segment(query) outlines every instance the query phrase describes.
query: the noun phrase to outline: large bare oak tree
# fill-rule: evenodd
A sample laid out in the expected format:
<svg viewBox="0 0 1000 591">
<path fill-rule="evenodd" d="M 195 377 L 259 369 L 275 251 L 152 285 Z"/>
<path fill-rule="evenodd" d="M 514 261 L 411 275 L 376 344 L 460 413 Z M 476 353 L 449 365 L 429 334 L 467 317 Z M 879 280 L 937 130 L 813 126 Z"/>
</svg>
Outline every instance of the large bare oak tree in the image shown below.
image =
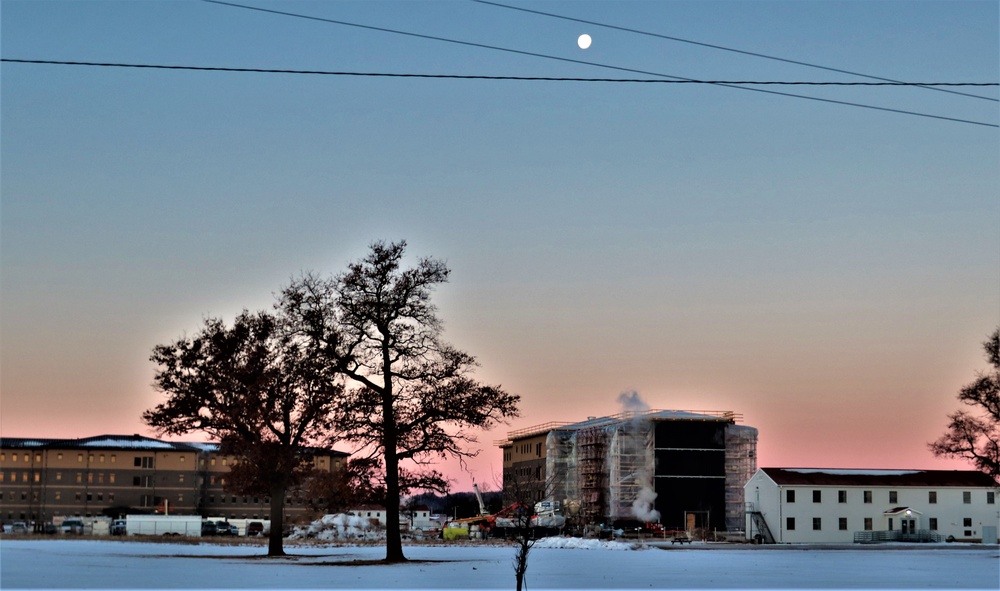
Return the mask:
<svg viewBox="0 0 1000 591">
<path fill-rule="evenodd" d="M 162 434 L 204 433 L 220 442 L 220 452 L 240 458 L 226 487 L 237 494 L 261 494 L 270 498 L 269 556 L 284 555 L 282 540 L 285 495 L 289 487 L 299 483 L 310 467 L 309 446 L 329 444 L 329 436 L 333 431 L 334 405 L 343 393 L 342 382 L 317 349 L 317 341 L 290 329 L 279 306 L 277 313 L 243 311 L 229 327 L 222 319 L 208 318 L 196 335 L 155 347 L 151 359 L 158 365 L 153 385 L 168 397 L 166 401 L 143 413 L 143 420 Z"/>
<path fill-rule="evenodd" d="M 983 343 L 987 359 L 993 368 L 979 373 L 976 380 L 962 388 L 958 396 L 962 402 L 973 408 L 973 412 L 959 410 L 949 416 L 950 421 L 947 433 L 929 446 L 936 455 L 969 459 L 977 469 L 989 475 L 995 480 L 1000 479 L 1000 326 Z"/>
<path fill-rule="evenodd" d="M 329 280 L 309 274 L 296 281 L 283 293 L 284 308 L 295 311 L 302 331 L 327 342 L 326 359 L 335 360 L 337 371 L 350 379 L 336 422 L 340 436 L 381 457 L 384 465 L 387 520 L 386 562 L 404 561 L 399 522 L 402 489 L 440 485 L 442 475 L 426 468 L 432 460 L 449 456 L 467 458 L 479 452 L 469 447 L 476 442 L 475 432 L 516 416 L 519 396 L 474 380 L 471 375 L 477 364 L 474 357 L 442 341 L 442 325 L 431 299 L 434 288 L 448 280 L 449 270 L 443 261 L 424 257 L 408 268 L 403 267 L 406 242 L 373 242 L 367 256 L 349 265 L 347 271 Z"/>
</svg>

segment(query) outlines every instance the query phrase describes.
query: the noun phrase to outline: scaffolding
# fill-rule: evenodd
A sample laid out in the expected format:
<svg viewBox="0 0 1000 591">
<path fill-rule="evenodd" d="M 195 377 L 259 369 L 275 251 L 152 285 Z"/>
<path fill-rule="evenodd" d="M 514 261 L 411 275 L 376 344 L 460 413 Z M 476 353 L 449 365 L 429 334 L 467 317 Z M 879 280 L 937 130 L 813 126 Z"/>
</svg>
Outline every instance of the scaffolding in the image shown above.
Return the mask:
<svg viewBox="0 0 1000 591">
<path fill-rule="evenodd" d="M 511 445 L 514 440 L 546 433 L 545 481 L 545 498 L 561 502 L 568 516 L 580 524 L 607 523 L 622 519 L 638 519 L 655 522 L 653 477 L 656 473 L 655 424 L 665 421 L 721 421 L 725 423 L 725 474 L 724 479 L 725 527 L 732 532 L 745 528 L 743 487 L 756 470 L 757 429 L 735 424 L 741 417 L 737 413 L 706 411 L 654 411 L 592 417 L 580 423 L 550 423 L 508 433 L 508 439 L 497 444 Z"/>
<path fill-rule="evenodd" d="M 727 531 L 741 531 L 745 528 L 744 487 L 756 471 L 756 449 L 758 437 L 757 429 L 746 426 L 731 424 L 726 427 L 725 477 L 725 500 L 726 512 L 725 519 Z"/>
<path fill-rule="evenodd" d="M 607 458 L 607 472 L 609 477 L 608 496 L 608 516 L 611 521 L 622 519 L 633 519 L 639 517 L 636 513 L 636 503 L 640 501 L 640 492 L 644 489 L 652 492 L 653 454 L 653 429 L 650 421 L 639 418 L 611 426 L 609 435 L 610 443 Z"/>
</svg>

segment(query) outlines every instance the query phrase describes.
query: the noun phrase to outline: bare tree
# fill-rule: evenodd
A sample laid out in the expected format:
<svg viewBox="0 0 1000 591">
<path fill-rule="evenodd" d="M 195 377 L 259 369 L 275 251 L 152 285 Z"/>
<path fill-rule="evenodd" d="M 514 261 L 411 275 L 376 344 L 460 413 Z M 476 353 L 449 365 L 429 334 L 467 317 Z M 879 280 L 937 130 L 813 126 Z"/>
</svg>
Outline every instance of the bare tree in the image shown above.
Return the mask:
<svg viewBox="0 0 1000 591">
<path fill-rule="evenodd" d="M 219 441 L 221 453 L 236 455 L 241 459 L 233 469 L 229 490 L 247 494 L 261 493 L 270 496 L 270 527 L 268 556 L 284 555 L 282 540 L 285 493 L 289 487 L 299 482 L 304 473 L 305 447 L 327 444 L 333 425 L 333 409 L 344 390 L 335 373 L 316 356 L 315 343 L 287 331 L 280 314 L 243 311 L 229 327 L 221 319 L 209 318 L 195 336 L 155 347 L 151 358 L 158 366 L 154 380 L 155 387 L 168 396 L 166 401 L 143 413 L 143 420 L 162 434 L 204 433 Z"/>
<path fill-rule="evenodd" d="M 950 420 L 948 433 L 928 446 L 936 455 L 969 459 L 977 469 L 989 475 L 995 480 L 1000 479 L 1000 326 L 983 343 L 987 359 L 993 368 L 985 372 L 979 372 L 976 380 L 961 389 L 958 399 L 974 408 L 976 412 L 957 411 L 949 416 Z"/>
<path fill-rule="evenodd" d="M 441 474 L 423 469 L 434 459 L 449 456 L 465 458 L 478 454 L 468 448 L 477 441 L 473 432 L 517 415 L 518 396 L 471 379 L 476 362 L 474 357 L 441 341 L 442 324 L 430 299 L 434 288 L 448 280 L 449 271 L 443 261 L 421 258 L 413 268 L 402 268 L 406 243 L 395 243 L 375 242 L 366 258 L 349 265 L 347 271 L 328 281 L 311 274 L 303 277 L 282 294 L 288 309 L 295 310 L 301 330 L 325 341 L 327 358 L 352 381 L 338 415 L 338 428 L 345 438 L 383 458 L 385 471 L 387 537 L 386 562 L 404 561 L 399 523 L 400 500 L 405 487 L 416 489 L 440 488 Z M 417 466 L 408 472 L 406 464 Z"/>
</svg>

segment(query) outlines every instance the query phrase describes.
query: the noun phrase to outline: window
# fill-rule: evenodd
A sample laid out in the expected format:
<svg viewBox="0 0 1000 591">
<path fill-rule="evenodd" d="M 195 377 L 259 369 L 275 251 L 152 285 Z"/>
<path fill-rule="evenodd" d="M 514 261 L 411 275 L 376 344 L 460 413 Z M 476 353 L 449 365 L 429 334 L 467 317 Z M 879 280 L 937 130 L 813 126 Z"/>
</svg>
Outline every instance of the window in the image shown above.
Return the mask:
<svg viewBox="0 0 1000 591">
<path fill-rule="evenodd" d="M 133 479 L 133 487 L 139 487 L 148 488 L 153 486 L 153 478 L 150 476 L 134 476 Z"/>
<path fill-rule="evenodd" d="M 36 483 L 40 482 L 40 473 L 36 472 L 33 475 L 33 481 Z"/>
<path fill-rule="evenodd" d="M 847 491 L 845 490 L 842 490 L 838 491 L 838 502 L 841 503 L 846 503 L 847 501 Z"/>
<path fill-rule="evenodd" d="M 88 492 L 86 496 L 87 496 L 87 501 L 90 502 L 93 500 L 93 496 L 92 493 Z"/>
<path fill-rule="evenodd" d="M 541 457 L 541 450 L 542 444 L 540 443 L 536 443 L 536 448 L 535 453 L 536 457 Z"/>
<path fill-rule="evenodd" d="M 964 533 L 965 536 L 968 537 L 972 536 L 973 534 L 971 530 L 965 530 Z"/>
<path fill-rule="evenodd" d="M 82 463 L 83 461 L 83 454 L 81 453 L 79 454 L 77 459 L 78 463 Z"/>
<path fill-rule="evenodd" d="M 138 456 L 134 458 L 134 466 L 143 468 L 152 469 L 154 466 L 154 456 L 144 456 L 142 457 Z"/>
<path fill-rule="evenodd" d="M 6 454 L 4 453 L 0 453 L 0 461 L 6 461 Z"/>
<path fill-rule="evenodd" d="M 822 491 L 820 490 L 813 490 L 812 493 L 812 499 L 813 503 L 820 503 L 822 499 Z"/>
<path fill-rule="evenodd" d="M 0 471 L 0 482 L 4 482 L 4 472 Z"/>
<path fill-rule="evenodd" d="M 99 502 L 103 501 L 103 492 L 98 492 L 97 495 L 97 499 Z"/>
<path fill-rule="evenodd" d="M 937 495 L 936 491 L 929 491 L 928 494 L 928 503 L 931 504 L 936 504 L 937 502 Z"/>
<path fill-rule="evenodd" d="M 81 501 L 82 499 L 82 493 L 80 492 L 76 492 L 75 495 L 75 500 L 77 501 Z"/>
<path fill-rule="evenodd" d="M 865 517 L 864 520 L 864 530 L 867 531 L 872 531 L 873 527 L 873 519 L 870 517 Z"/>
<path fill-rule="evenodd" d="M 863 492 L 863 502 L 867 504 L 871 504 L 872 502 L 872 491 L 868 490 L 864 491 Z"/>
<path fill-rule="evenodd" d="M 843 517 L 841 517 L 838 521 L 839 526 L 839 530 L 844 531 L 846 531 L 848 528 L 847 522 L 847 518 Z"/>
<path fill-rule="evenodd" d="M 995 492 L 993 491 L 987 491 L 986 496 L 986 503 L 989 504 L 995 504 Z"/>
<path fill-rule="evenodd" d="M 29 480 L 29 473 L 27 472 L 23 472 L 22 475 L 22 482 L 28 482 Z"/>
<path fill-rule="evenodd" d="M 12 453 L 11 461 L 13 462 L 17 462 L 18 461 L 17 459 L 18 457 L 16 453 Z"/>
<path fill-rule="evenodd" d="M 81 483 L 83 482 L 82 477 L 82 473 L 77 473 L 76 476 L 76 483 Z"/>
<path fill-rule="evenodd" d="M 111 463 L 116 463 L 116 454 L 111 454 L 110 459 Z"/>
<path fill-rule="evenodd" d="M 793 517 L 789 517 L 787 518 L 786 519 L 786 530 L 790 531 L 795 530 L 795 518 Z"/>
<path fill-rule="evenodd" d="M 35 456 L 35 461 L 37 462 L 41 462 L 41 455 L 40 453 L 36 453 Z"/>
<path fill-rule="evenodd" d="M 54 496 L 54 500 L 59 501 L 61 500 L 61 491 L 55 491 Z"/>
<path fill-rule="evenodd" d="M 889 491 L 889 503 L 894 504 L 898 503 L 898 496 L 897 491 Z"/>
<path fill-rule="evenodd" d="M 812 520 L 812 529 L 815 530 L 820 530 L 822 529 L 821 518 L 815 516 Z"/>
<path fill-rule="evenodd" d="M 178 475 L 179 483 L 184 483 L 185 479 L 185 475 L 182 473 Z"/>
<path fill-rule="evenodd" d="M 93 462 L 95 457 L 94 454 L 88 454 L 88 462 L 92 463 Z"/>
<path fill-rule="evenodd" d="M 87 476 L 87 482 L 89 483 L 93 483 L 94 479 L 93 478 L 93 473 L 89 473 L 88 471 Z"/>
<path fill-rule="evenodd" d="M 971 491 L 963 491 L 963 504 L 971 504 Z"/>
<path fill-rule="evenodd" d="M 929 529 L 933 530 L 937 530 L 938 526 L 938 522 L 937 518 L 929 518 Z"/>
<path fill-rule="evenodd" d="M 29 463 L 29 457 L 30 457 L 28 453 L 24 453 L 26 454 L 23 454 L 23 461 L 27 463 L 28 461 Z"/>
<path fill-rule="evenodd" d="M 786 493 L 786 502 L 789 503 L 794 503 L 795 501 L 795 490 L 787 490 Z"/>
<path fill-rule="evenodd" d="M 972 519 L 968 517 L 964 518 L 963 519 L 963 527 L 971 527 L 972 525 Z"/>
<path fill-rule="evenodd" d="M 115 473 L 110 473 L 109 476 L 109 483 L 114 484 L 115 482 Z"/>
<path fill-rule="evenodd" d="M 103 483 L 104 481 L 104 473 L 99 473 L 98 476 L 98 483 Z"/>
<path fill-rule="evenodd" d="M 115 493 L 113 492 L 109 492 L 108 495 L 108 500 L 109 502 L 113 502 L 115 498 Z"/>
<path fill-rule="evenodd" d="M 100 454 L 99 457 L 99 461 L 100 463 L 104 463 L 105 461 L 105 456 L 104 454 Z"/>
<path fill-rule="evenodd" d="M 223 457 L 222 460 L 222 466 L 227 466 L 228 464 L 228 459 L 227 457 Z"/>
<path fill-rule="evenodd" d="M 56 481 L 61 481 L 62 477 L 62 476 L 61 472 L 57 472 L 56 471 L 55 476 Z"/>
<path fill-rule="evenodd" d="M 63 455 L 60 451 L 60 453 L 57 453 L 57 458 L 58 460 L 62 460 L 63 459 Z M 1 457 L 0 459 L 2 459 Z"/>
</svg>

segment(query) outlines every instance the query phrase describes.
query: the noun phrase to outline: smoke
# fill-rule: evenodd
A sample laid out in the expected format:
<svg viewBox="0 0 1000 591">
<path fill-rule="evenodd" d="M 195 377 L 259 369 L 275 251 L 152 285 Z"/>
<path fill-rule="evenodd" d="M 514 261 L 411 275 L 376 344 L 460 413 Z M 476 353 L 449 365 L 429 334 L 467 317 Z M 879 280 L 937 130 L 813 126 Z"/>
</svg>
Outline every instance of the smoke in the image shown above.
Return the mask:
<svg viewBox="0 0 1000 591">
<path fill-rule="evenodd" d="M 631 390 L 620 393 L 617 400 L 622 409 L 623 412 L 642 413 L 650 410 L 649 405 L 644 401 L 643 401 L 638 392 L 634 390 Z"/>
<path fill-rule="evenodd" d="M 647 522 L 655 522 L 659 520 L 661 513 L 653 508 L 653 504 L 658 494 L 651 489 L 645 482 L 643 487 L 638 494 L 637 498 L 633 501 L 632 505 L 633 513 L 637 519 Z"/>
<path fill-rule="evenodd" d="M 650 429 L 651 425 L 643 415 L 649 411 L 650 407 L 635 390 L 629 390 L 619 394 L 617 400 L 623 413 L 632 415 L 631 428 L 631 437 L 635 439 L 632 444 L 637 447 L 644 447 L 644 452 L 646 469 L 634 473 L 637 482 L 641 487 L 632 503 L 632 513 L 637 519 L 647 522 L 655 522 L 659 520 L 661 514 L 653 507 L 657 495 L 652 486 L 651 470 L 654 463 L 652 451 L 652 435 Z"/>
</svg>

